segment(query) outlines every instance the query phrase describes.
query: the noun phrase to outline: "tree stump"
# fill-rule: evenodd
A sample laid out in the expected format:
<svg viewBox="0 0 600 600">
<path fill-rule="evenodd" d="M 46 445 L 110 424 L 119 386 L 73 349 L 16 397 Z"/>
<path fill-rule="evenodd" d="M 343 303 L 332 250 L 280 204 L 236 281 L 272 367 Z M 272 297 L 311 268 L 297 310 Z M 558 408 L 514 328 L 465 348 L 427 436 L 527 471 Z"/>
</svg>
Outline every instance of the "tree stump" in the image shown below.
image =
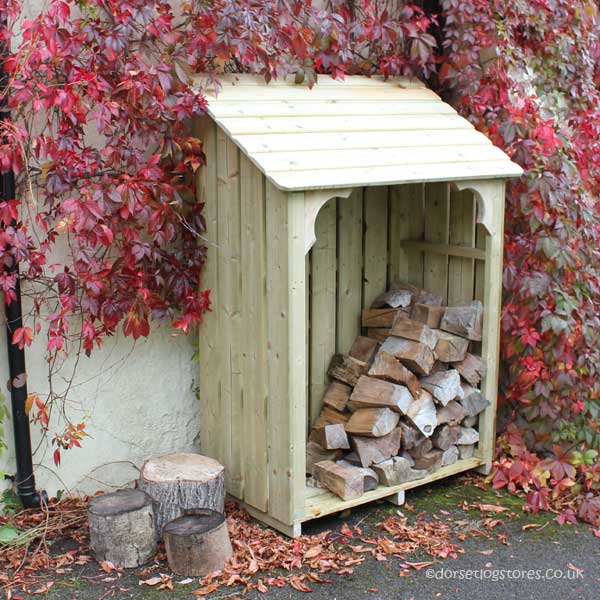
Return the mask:
<svg viewBox="0 0 600 600">
<path fill-rule="evenodd" d="M 157 532 L 160 537 L 166 524 L 184 514 L 185 509 L 208 508 L 222 514 L 224 510 L 224 467 L 214 459 L 194 453 L 177 453 L 147 460 L 142 469 L 138 487 L 146 492 L 156 503 L 154 508 Z"/>
<path fill-rule="evenodd" d="M 88 505 L 88 514 L 91 551 L 98 562 L 108 561 L 118 568 L 134 568 L 146 563 L 155 556 L 157 543 L 152 499 L 141 490 L 125 489 L 93 498 Z"/>
<path fill-rule="evenodd" d="M 232 548 L 226 522 L 223 514 L 209 509 L 185 510 L 186 514 L 166 524 L 164 531 L 164 540 L 169 567 L 175 574 L 191 577 L 202 577 L 212 572 L 222 570 L 225 563 L 232 555 Z"/>
</svg>

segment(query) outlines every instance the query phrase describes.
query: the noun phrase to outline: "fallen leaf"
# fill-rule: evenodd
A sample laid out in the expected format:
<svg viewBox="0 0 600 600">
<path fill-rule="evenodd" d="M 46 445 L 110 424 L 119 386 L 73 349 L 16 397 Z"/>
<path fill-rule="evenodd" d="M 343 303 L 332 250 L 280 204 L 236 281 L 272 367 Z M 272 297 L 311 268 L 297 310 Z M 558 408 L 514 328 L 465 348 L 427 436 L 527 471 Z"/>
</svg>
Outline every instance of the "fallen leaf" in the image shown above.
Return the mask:
<svg viewBox="0 0 600 600">
<path fill-rule="evenodd" d="M 428 567 L 434 564 L 434 562 L 432 561 L 426 561 L 422 562 L 406 562 L 401 564 L 402 567 L 408 567 L 416 570 L 420 570 L 424 568 Z"/>
<path fill-rule="evenodd" d="M 318 556 L 322 553 L 323 549 L 323 547 L 319 545 L 318 545 L 311 548 L 304 553 L 304 559 L 309 559 L 314 558 Z"/>
<path fill-rule="evenodd" d="M 38 589 L 33 592 L 32 591 L 32 595 L 37 595 L 46 594 L 54 584 L 54 581 L 50 581 L 45 584 L 45 585 Z"/>
<path fill-rule="evenodd" d="M 485 550 L 479 551 L 480 554 L 485 555 L 489 555 L 493 554 L 494 550 L 492 549 L 487 549 L 489 550 Z"/>
<path fill-rule="evenodd" d="M 497 505 L 485 504 L 478 504 L 480 503 L 474 505 L 480 510 L 486 512 L 492 512 L 497 513 L 504 512 L 508 510 L 510 510 L 506 507 L 501 506 Z"/>
<path fill-rule="evenodd" d="M 186 585 L 193 582 L 195 580 L 192 578 L 187 578 L 182 580 L 176 583 L 180 584 L 178 585 Z"/>
<path fill-rule="evenodd" d="M 344 536 L 352 538 L 355 537 L 353 533 L 346 523 L 344 523 L 341 528 L 340 531 Z"/>
<path fill-rule="evenodd" d="M 525 531 L 531 529 L 536 529 L 541 527 L 541 525 L 539 524 L 527 524 L 522 526 L 522 530 Z"/>
<path fill-rule="evenodd" d="M 112 562 L 108 561 L 103 561 L 99 563 L 100 568 L 104 571 L 108 573 L 110 573 L 116 569 L 115 565 Z"/>
<path fill-rule="evenodd" d="M 142 580 L 138 582 L 138 585 L 155 586 L 162 582 L 163 581 L 161 577 L 153 577 L 146 580 Z"/>
</svg>

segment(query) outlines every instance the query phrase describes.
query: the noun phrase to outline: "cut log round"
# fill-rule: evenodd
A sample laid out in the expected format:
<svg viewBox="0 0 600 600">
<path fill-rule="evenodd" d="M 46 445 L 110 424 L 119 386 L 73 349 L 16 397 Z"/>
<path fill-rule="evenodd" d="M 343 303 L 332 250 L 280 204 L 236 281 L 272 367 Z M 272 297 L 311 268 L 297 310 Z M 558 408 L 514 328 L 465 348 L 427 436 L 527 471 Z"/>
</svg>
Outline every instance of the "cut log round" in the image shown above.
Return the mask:
<svg viewBox="0 0 600 600">
<path fill-rule="evenodd" d="M 226 561 L 232 556 L 232 548 L 226 522 L 223 514 L 213 510 L 201 509 L 186 510 L 186 514 L 166 524 L 164 531 L 164 540 L 168 563 L 172 571 L 179 575 L 190 577 L 203 577 L 213 572 L 222 570 Z"/>
<path fill-rule="evenodd" d="M 126 489 L 93 498 L 88 504 L 88 514 L 90 537 L 90 546 L 92 553 L 98 562 L 108 561 L 118 568 L 135 568 L 151 560 L 156 555 L 157 541 L 152 500 L 147 494 L 140 490 Z"/>
<path fill-rule="evenodd" d="M 161 536 L 164 527 L 167 523 L 184 514 L 185 509 L 209 508 L 220 513 L 224 513 L 224 467 L 214 459 L 194 453 L 179 453 L 148 459 L 142 469 L 138 487 L 150 495 L 155 502 L 155 516 L 158 535 Z"/>
<path fill-rule="evenodd" d="M 400 417 L 399 414 L 387 408 L 363 408 L 355 411 L 345 426 L 348 434 L 371 437 L 381 437 L 390 433 L 397 425 Z"/>
<path fill-rule="evenodd" d="M 403 384 L 407 386 L 414 398 L 418 398 L 421 391 L 421 386 L 416 376 L 391 354 L 380 350 L 375 357 L 374 361 L 368 373 L 368 376 L 398 384 Z"/>
</svg>

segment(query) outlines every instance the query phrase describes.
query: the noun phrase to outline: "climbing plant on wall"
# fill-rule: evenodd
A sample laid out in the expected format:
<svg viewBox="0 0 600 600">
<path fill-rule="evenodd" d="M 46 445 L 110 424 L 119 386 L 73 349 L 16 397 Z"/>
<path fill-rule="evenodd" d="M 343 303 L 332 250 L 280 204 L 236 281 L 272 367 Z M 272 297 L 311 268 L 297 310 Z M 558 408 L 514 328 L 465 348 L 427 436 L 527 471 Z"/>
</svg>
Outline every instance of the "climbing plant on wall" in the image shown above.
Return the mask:
<svg viewBox="0 0 600 600">
<path fill-rule="evenodd" d="M 578 516 L 596 523 L 600 516 L 600 465 L 597 460 L 600 443 L 600 261 L 600 205 L 600 92 L 598 20 L 596 3 L 585 0 L 518 0 L 509 3 L 483 0 L 443 0 L 446 59 L 439 72 L 442 83 L 453 92 L 457 108 L 525 169 L 525 176 L 508 187 L 506 214 L 504 297 L 502 320 L 502 392 L 510 423 L 500 442 L 500 454 L 493 480 L 495 488 L 525 489 L 530 510 L 559 507 L 561 522 Z"/>
<path fill-rule="evenodd" d="M 31 309 L 23 326 L 15 331 L 12 342 L 22 348 L 31 345 L 36 336 L 44 336 L 51 376 L 67 358 L 91 353 L 118 330 L 135 339 L 148 336 L 152 323 L 169 323 L 178 331 L 188 333 L 210 307 L 210 291 L 202 287 L 201 272 L 204 260 L 202 204 L 194 201 L 194 172 L 204 164 L 201 140 L 190 136 L 190 119 L 203 113 L 205 106 L 201 85 L 214 85 L 219 73 L 248 71 L 262 74 L 267 80 L 293 74 L 298 83 L 314 84 L 317 71 L 340 76 L 349 72 L 426 75 L 432 72 L 434 39 L 427 31 L 431 22 L 419 8 L 403 4 L 393 11 L 381 10 L 377 2 L 333 2 L 326 12 L 306 1 L 230 0 L 182 3 L 176 19 L 170 2 L 158 0 L 49 0 L 40 14 L 27 17 L 22 0 L 4 0 L 4 14 L 9 18 L 0 39 L 12 48 L 4 62 L 9 78 L 6 90 L 12 121 L 1 126 L 0 171 L 15 170 L 18 186 L 16 197 L 0 203 L 0 251 L 4 265 L 20 262 L 24 293 L 31 298 Z M 53 388 L 47 397 L 34 397 L 30 410 L 44 429 L 48 427 L 52 407 L 62 404 L 70 388 Z M 65 428 L 54 435 L 55 461 L 60 461 L 60 450 L 80 445 L 85 426 L 67 421 Z M 0 288 L 7 303 L 14 301 L 16 274 L 0 271 Z M 197 86 L 192 79 L 195 73 L 208 73 Z"/>
</svg>

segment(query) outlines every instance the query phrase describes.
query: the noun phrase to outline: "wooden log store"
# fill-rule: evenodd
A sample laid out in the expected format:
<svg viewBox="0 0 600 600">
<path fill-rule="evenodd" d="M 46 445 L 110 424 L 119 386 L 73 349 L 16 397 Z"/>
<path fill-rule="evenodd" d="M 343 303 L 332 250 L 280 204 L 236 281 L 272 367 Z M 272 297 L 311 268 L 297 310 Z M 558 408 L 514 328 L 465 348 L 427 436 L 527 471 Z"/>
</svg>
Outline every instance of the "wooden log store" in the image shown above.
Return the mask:
<svg viewBox="0 0 600 600">
<path fill-rule="evenodd" d="M 471 469 L 490 470 L 494 443 L 498 365 L 505 179 L 521 175 L 521 169 L 438 96 L 416 80 L 400 79 L 388 81 L 351 76 L 340 82 L 324 76 L 313 89 L 287 82 L 266 83 L 256 76 L 223 76 L 218 94 L 208 94 L 209 114 L 197 122 L 197 133 L 203 140 L 208 163 L 199 175 L 198 200 L 205 203 L 208 257 L 203 286 L 212 290 L 213 311 L 206 316 L 200 331 L 201 451 L 225 464 L 227 493 L 242 501 L 254 516 L 290 536 L 300 535 L 303 522 L 382 497 L 401 504 L 406 489 Z M 306 436 L 321 413 L 323 396 L 331 380 L 327 372 L 333 355 L 347 352 L 358 335 L 377 335 L 361 324 L 361 312 L 396 281 L 424 288 L 454 306 L 480 300 L 484 308 L 482 342 L 471 343 L 469 352 L 480 355 L 487 368 L 480 391 L 490 403 L 479 416 L 479 442 L 472 457 L 463 458 L 418 480 L 378 487 L 347 501 L 322 488 L 306 486 Z"/>
</svg>

